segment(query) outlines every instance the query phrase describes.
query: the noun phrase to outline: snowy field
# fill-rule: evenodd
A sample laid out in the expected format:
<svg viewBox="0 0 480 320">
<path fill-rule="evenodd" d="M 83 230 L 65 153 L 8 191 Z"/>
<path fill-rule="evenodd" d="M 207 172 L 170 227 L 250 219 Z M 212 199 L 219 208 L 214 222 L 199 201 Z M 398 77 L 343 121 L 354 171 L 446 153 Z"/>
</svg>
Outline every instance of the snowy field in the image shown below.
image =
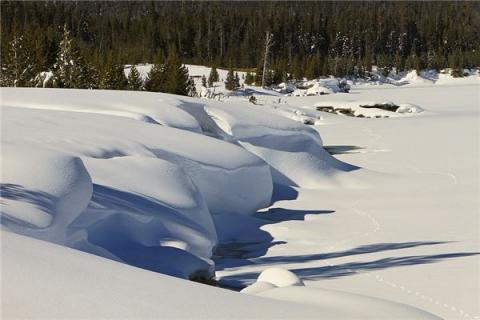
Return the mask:
<svg viewBox="0 0 480 320">
<path fill-rule="evenodd" d="M 415 319 L 480 319 L 479 159 L 480 155 L 480 81 L 477 73 L 462 80 L 442 77 L 430 82 L 407 74 L 410 82 L 399 85 L 352 84 L 351 92 L 311 96 L 285 95 L 274 91 L 248 87 L 220 101 L 144 92 L 1 88 L 2 314 L 4 318 L 149 318 L 161 316 L 166 318 Z M 318 111 L 318 106 L 348 106 L 358 111 L 368 105 L 369 118 Z M 214 276 L 223 289 L 184 280 L 207 281 Z M 373 108 L 387 101 L 402 108 L 395 111 Z M 248 103 L 248 95 L 255 95 L 259 105 Z M 208 76 L 208 68 L 196 66 L 198 72 Z"/>
</svg>

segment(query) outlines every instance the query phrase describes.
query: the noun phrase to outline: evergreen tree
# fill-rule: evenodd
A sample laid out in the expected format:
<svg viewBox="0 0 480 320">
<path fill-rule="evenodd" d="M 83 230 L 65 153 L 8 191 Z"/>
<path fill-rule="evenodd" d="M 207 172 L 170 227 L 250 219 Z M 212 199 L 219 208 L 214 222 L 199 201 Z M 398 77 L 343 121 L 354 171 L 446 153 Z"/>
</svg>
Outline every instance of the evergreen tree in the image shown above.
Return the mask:
<svg viewBox="0 0 480 320">
<path fill-rule="evenodd" d="M 64 25 L 62 39 L 59 45 L 59 49 L 53 70 L 52 83 L 52 87 L 67 88 L 96 88 L 95 73 L 92 67 L 85 62 L 78 49 L 66 25 Z"/>
<path fill-rule="evenodd" d="M 110 63 L 105 71 L 101 80 L 101 85 L 99 86 L 103 89 L 122 90 L 127 89 L 128 81 L 124 73 L 123 65 L 112 63 Z"/>
<path fill-rule="evenodd" d="M 148 73 L 145 82 L 145 90 L 147 91 L 160 92 L 165 91 L 166 74 L 166 70 L 165 65 L 161 64 L 154 64 Z"/>
<path fill-rule="evenodd" d="M 203 87 L 207 87 L 207 80 L 205 76 L 206 75 L 202 75 L 201 82 L 202 80 L 202 85 Z"/>
<path fill-rule="evenodd" d="M 240 88 L 240 79 L 238 73 L 239 72 L 235 72 L 234 82 L 235 88 L 236 89 Z"/>
<path fill-rule="evenodd" d="M 251 74 L 253 73 L 247 72 L 245 78 L 244 83 L 247 85 L 252 85 L 254 81 L 254 76 Z"/>
<path fill-rule="evenodd" d="M 128 89 L 131 90 L 142 90 L 143 86 L 143 81 L 137 69 L 133 64 L 128 75 Z"/>
<path fill-rule="evenodd" d="M 187 82 L 186 88 L 187 92 L 187 95 L 191 97 L 196 97 L 198 95 L 196 89 L 196 87 L 194 81 L 192 77 L 189 77 L 188 81 Z"/>
<path fill-rule="evenodd" d="M 35 74 L 35 61 L 33 61 L 31 54 L 24 37 L 22 36 L 15 36 L 10 42 L 8 48 L 8 54 L 4 65 L 2 62 L 2 68 L 0 78 L 0 82 L 1 86 L 25 87 L 33 85 Z"/>
<path fill-rule="evenodd" d="M 223 61 L 235 66 L 251 68 L 261 64 L 256 75 L 263 76 L 263 69 L 274 70 L 274 81 L 278 82 L 280 69 L 271 62 L 284 61 L 285 71 L 299 80 L 304 76 L 359 74 L 359 70 L 369 70 L 381 60 L 380 67 L 401 70 L 406 65 L 437 68 L 453 67 L 459 69 L 480 66 L 480 39 L 478 35 L 480 12 L 476 2 L 413 2 L 407 5 L 401 2 L 334 2 L 330 1 L 294 2 L 278 2 L 273 6 L 267 2 L 233 2 L 227 6 L 211 1 L 184 2 L 180 10 L 177 2 L 157 1 L 148 4 L 128 1 L 51 1 L 44 3 L 33 1 L 1 1 L 0 58 L 3 69 L 2 78 L 7 77 L 9 70 L 4 68 L 8 61 L 10 41 L 20 35 L 27 35 L 29 49 L 37 73 L 50 70 L 57 61 L 57 50 L 62 39 L 56 28 L 64 24 L 72 28 L 72 33 L 85 60 L 99 67 L 112 51 L 120 57 L 116 64 L 130 64 L 152 61 L 157 56 L 161 56 L 160 64 L 165 62 L 164 47 L 173 43 L 185 62 L 196 64 L 215 64 L 218 68 Z M 276 36 L 267 54 L 265 38 L 261 37 L 267 30 Z M 89 87 L 94 87 L 95 70 L 87 68 L 92 78 Z M 219 78 L 207 76 L 207 83 L 211 85 Z"/>
<path fill-rule="evenodd" d="M 174 47 L 170 48 L 165 68 L 166 72 L 165 86 L 163 92 L 180 95 L 188 95 L 187 89 L 189 77 L 187 68 L 181 62 Z"/>
<path fill-rule="evenodd" d="M 208 86 L 211 87 L 213 86 L 214 82 L 218 82 L 219 80 L 219 75 L 216 69 L 216 66 L 213 66 L 211 69 L 208 79 Z"/>
<path fill-rule="evenodd" d="M 225 88 L 228 90 L 234 90 L 236 89 L 235 78 L 234 73 L 232 68 L 230 68 L 227 74 L 227 77 L 225 81 Z"/>
<path fill-rule="evenodd" d="M 259 63 L 257 64 L 257 68 L 256 68 L 254 81 L 256 86 L 261 86 L 263 77 L 263 61 L 259 60 Z"/>
</svg>

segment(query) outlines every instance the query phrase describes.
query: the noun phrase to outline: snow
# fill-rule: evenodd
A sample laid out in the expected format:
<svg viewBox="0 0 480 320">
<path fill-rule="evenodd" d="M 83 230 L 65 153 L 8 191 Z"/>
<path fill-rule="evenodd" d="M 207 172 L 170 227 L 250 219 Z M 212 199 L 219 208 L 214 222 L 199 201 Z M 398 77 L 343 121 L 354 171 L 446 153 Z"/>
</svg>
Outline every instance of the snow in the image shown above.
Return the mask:
<svg viewBox="0 0 480 320">
<path fill-rule="evenodd" d="M 342 115 L 343 114 L 347 114 L 356 117 L 376 118 L 397 117 L 420 113 L 425 110 L 419 106 L 409 103 L 396 103 L 389 101 L 360 101 L 356 100 L 354 101 L 324 101 L 313 104 L 321 112 L 326 109 L 330 112 Z"/>
<path fill-rule="evenodd" d="M 1 163 L 2 171 L 1 180 L 2 208 L 2 224 L 21 233 L 59 243 L 65 243 L 66 229 L 88 205 L 92 192 L 92 184 L 91 179 L 80 158 L 44 149 L 28 148 L 16 145 L 2 143 L 2 154 Z"/>
<path fill-rule="evenodd" d="M 197 319 L 287 318 L 319 319 L 319 310 L 314 307 L 239 294 L 228 290 L 223 290 L 151 272 L 63 247 L 21 236 L 3 230 L 1 234 L 2 246 L 2 316 L 6 318 L 51 319 L 80 318 L 142 318 Z"/>
<path fill-rule="evenodd" d="M 300 286 L 304 285 L 302 281 L 293 273 L 287 270 L 280 268 L 270 268 L 263 271 L 258 277 L 257 281 L 271 283 L 277 287 Z"/>
<path fill-rule="evenodd" d="M 300 318 L 339 319 L 364 318 L 435 319 L 434 314 L 447 319 L 479 317 L 480 244 L 478 240 L 479 87 L 478 73 L 462 79 L 423 73 L 421 78 L 439 78 L 431 82 L 416 81 L 413 74 L 408 85 L 373 85 L 351 83 L 351 93 L 307 96 L 283 96 L 271 90 L 247 88 L 218 101 L 155 93 L 89 90 L 33 89 L 1 89 L 2 141 L 2 288 L 4 292 L 2 311 L 6 317 L 83 318 L 99 317 L 232 318 Z M 388 111 L 389 118 L 359 118 L 318 111 L 317 106 L 333 105 L 371 110 L 373 117 Z M 208 279 L 215 273 L 220 285 L 242 289 L 241 294 L 173 278 Z M 399 106 L 396 112 L 372 108 L 386 101 Z M 253 90 L 260 104 L 250 104 L 245 97 Z"/>
<path fill-rule="evenodd" d="M 342 184 L 317 190 L 303 188 L 279 189 L 274 193 L 275 203 L 257 215 L 256 228 L 250 229 L 250 233 L 261 232 L 269 235 L 263 245 L 244 245 L 244 255 L 217 261 L 219 268 L 217 273 L 220 283 L 241 288 L 254 283 L 261 272 L 272 267 L 288 269 L 300 277 L 307 287 L 341 291 L 371 296 L 413 306 L 447 319 L 472 318 L 479 317 L 480 242 L 478 237 L 479 183 L 479 83 L 475 77 L 467 79 L 450 79 L 448 83 L 404 86 L 352 86 L 351 94 L 341 94 L 306 97 L 286 97 L 286 103 L 293 109 L 303 110 L 319 103 L 335 102 L 339 104 L 367 101 L 379 102 L 392 101 L 399 104 L 405 101 L 425 109 L 422 113 L 402 117 L 375 119 L 350 117 L 322 112 L 322 119 L 313 127 L 321 133 L 324 146 L 333 151 L 337 159 L 362 168 L 346 173 Z M 352 188 L 353 175 L 361 176 L 362 188 Z M 293 295 L 288 298 L 291 302 L 297 295 Z"/>
<path fill-rule="evenodd" d="M 48 240 L 129 264 L 185 278 L 201 276 L 208 278 L 213 275 L 212 250 L 218 241 L 211 216 L 219 213 L 249 215 L 270 204 L 273 185 L 269 166 L 262 160 L 236 145 L 203 135 L 196 119 L 175 105 L 177 98 L 166 94 L 147 95 L 137 103 L 160 101 L 170 101 L 170 107 L 185 118 L 192 118 L 198 126 L 196 131 L 183 130 L 118 115 L 117 104 L 121 106 L 129 92 L 122 92 L 115 99 L 115 92 L 78 90 L 2 89 L 2 146 L 14 145 L 23 148 L 4 148 L 2 158 L 10 172 L 1 182 L 12 186 L 9 206 L 2 206 L 2 215 L 12 216 L 12 220 L 5 220 L 6 227 L 17 232 Z M 87 106 L 95 100 L 100 113 L 82 110 L 82 98 Z M 58 102 L 73 96 L 78 98 L 75 103 L 77 107 L 63 106 Z M 40 229 L 31 231 L 28 225 L 35 221 Z M 102 99 L 107 99 L 109 106 L 101 110 Z M 15 96 L 34 96 L 16 102 Z M 50 92 L 57 98 L 52 100 L 54 107 L 50 107 Z M 132 92 L 131 102 L 138 93 Z M 50 212 L 54 205 L 58 212 Z M 38 201 L 43 201 L 39 210 Z"/>
<path fill-rule="evenodd" d="M 165 94 L 160 96 L 156 94 L 147 92 L 123 91 L 96 90 L 94 94 L 91 90 L 72 90 L 67 95 L 61 90 L 52 89 L 10 88 L 2 88 L 2 106 L 35 108 L 39 109 L 58 110 L 102 114 L 120 116 L 146 122 L 162 124 L 163 125 L 196 132 L 200 131 L 198 124 L 195 119 L 178 107 L 187 102 L 181 97 Z"/>
<path fill-rule="evenodd" d="M 331 290 L 306 287 L 290 286 L 263 291 L 258 294 L 261 297 L 265 297 L 292 302 L 299 302 L 316 306 L 327 312 L 334 306 L 338 317 L 349 319 L 441 319 L 433 315 L 421 310 L 397 303 L 369 297 Z"/>
<path fill-rule="evenodd" d="M 387 318 L 402 319 L 440 319 L 433 315 L 418 309 L 389 301 L 339 291 L 308 287 L 293 273 L 287 270 L 280 268 L 269 268 L 261 273 L 255 283 L 242 290 L 243 293 L 282 300 L 291 302 L 292 301 L 321 307 L 324 312 L 330 310 L 334 305 L 336 315 L 349 319 L 357 318 L 368 319 L 383 319 Z"/>
</svg>

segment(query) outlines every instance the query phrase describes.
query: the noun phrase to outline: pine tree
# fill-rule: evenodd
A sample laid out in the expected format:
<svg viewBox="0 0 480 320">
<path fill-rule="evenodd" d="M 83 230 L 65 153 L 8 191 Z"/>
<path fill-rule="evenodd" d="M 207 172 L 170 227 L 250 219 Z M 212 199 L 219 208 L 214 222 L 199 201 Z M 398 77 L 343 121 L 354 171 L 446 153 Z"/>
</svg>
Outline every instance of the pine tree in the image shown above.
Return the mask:
<svg viewBox="0 0 480 320">
<path fill-rule="evenodd" d="M 130 72 L 128 76 L 128 89 L 131 90 L 142 90 L 143 86 L 143 81 L 136 67 L 133 65 L 130 70 Z"/>
<path fill-rule="evenodd" d="M 234 80 L 235 88 L 236 89 L 240 88 L 240 79 L 237 71 L 235 74 Z"/>
<path fill-rule="evenodd" d="M 3 86 L 8 86 L 19 87 L 32 86 L 35 78 L 35 64 L 31 56 L 30 51 L 23 36 L 16 36 L 10 41 L 5 65 L 2 62 L 2 67 L 0 79 L 0 84 Z"/>
<path fill-rule="evenodd" d="M 95 80 L 95 70 L 85 62 L 78 49 L 65 24 L 63 31 L 62 39 L 60 43 L 56 61 L 53 69 L 52 86 L 62 88 L 95 88 L 97 84 Z"/>
<path fill-rule="evenodd" d="M 192 77 L 189 77 L 188 81 L 187 82 L 186 88 L 187 92 L 187 95 L 191 97 L 196 97 L 198 95 L 196 89 L 196 87 L 194 81 Z"/>
<path fill-rule="evenodd" d="M 148 73 L 145 82 L 145 91 L 161 92 L 165 90 L 166 70 L 165 65 L 161 64 L 154 64 Z"/>
<path fill-rule="evenodd" d="M 254 81 L 254 76 L 251 74 L 253 73 L 247 72 L 245 78 L 244 83 L 247 85 L 252 85 Z"/>
<path fill-rule="evenodd" d="M 213 86 L 214 82 L 218 82 L 219 80 L 219 75 L 217 71 L 215 66 L 213 66 L 210 72 L 208 79 L 208 86 L 211 87 Z"/>
<path fill-rule="evenodd" d="M 188 95 L 187 87 L 189 78 L 188 70 L 185 65 L 182 64 L 177 54 L 176 50 L 173 46 L 172 48 L 170 48 L 165 68 L 166 72 L 165 86 L 163 92 L 180 95 Z"/>
<path fill-rule="evenodd" d="M 225 88 L 228 90 L 235 90 L 236 88 L 235 84 L 235 80 L 234 73 L 232 68 L 230 68 L 228 72 L 227 77 L 225 81 Z"/>
<path fill-rule="evenodd" d="M 264 62 L 260 61 L 259 62 L 256 69 L 254 81 L 256 86 L 258 86 L 262 84 L 263 74 L 263 63 Z"/>
<path fill-rule="evenodd" d="M 127 89 L 128 81 L 124 73 L 123 65 L 112 63 L 110 63 L 105 71 L 101 80 L 101 88 L 104 89 L 119 90 L 123 90 Z"/>
<path fill-rule="evenodd" d="M 201 82 L 202 80 L 202 85 L 203 87 L 207 87 L 207 80 L 205 76 L 206 75 L 202 75 Z"/>
</svg>

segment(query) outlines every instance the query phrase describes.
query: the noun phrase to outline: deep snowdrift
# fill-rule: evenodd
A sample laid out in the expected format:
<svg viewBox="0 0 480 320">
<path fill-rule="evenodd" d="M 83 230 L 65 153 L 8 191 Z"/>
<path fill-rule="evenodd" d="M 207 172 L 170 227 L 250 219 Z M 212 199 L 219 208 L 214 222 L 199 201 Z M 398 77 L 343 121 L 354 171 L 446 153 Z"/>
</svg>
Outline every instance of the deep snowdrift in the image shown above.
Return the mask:
<svg viewBox="0 0 480 320">
<path fill-rule="evenodd" d="M 217 239 L 211 215 L 218 213 L 248 215 L 270 204 L 273 187 L 269 166 L 262 160 L 239 146 L 203 135 L 198 121 L 188 113 L 177 107 L 178 97 L 162 94 L 147 94 L 138 102 L 145 118 L 156 119 L 153 124 L 141 117 L 133 119 L 117 112 L 123 108 L 126 100 L 133 104 L 139 93 L 120 92 L 118 96 L 108 91 L 17 89 L 2 89 L 2 145 L 6 146 L 2 152 L 3 166 L 9 173 L 2 178 L 2 194 L 8 205 L 2 206 L 3 224 L 11 230 L 145 268 L 186 278 L 212 277 L 214 269 L 210 258 Z M 169 102 L 168 108 L 175 110 L 173 116 L 180 115 L 180 122 L 164 121 L 163 106 L 153 107 L 157 101 Z M 182 130 L 166 126 L 169 123 L 187 129 Z M 66 102 L 72 96 L 76 98 L 71 106 Z"/>
<path fill-rule="evenodd" d="M 165 94 L 161 95 L 149 92 L 128 91 L 96 90 L 93 94 L 92 90 L 68 90 L 68 95 L 64 90 L 52 89 L 12 88 L 2 88 L 1 96 L 2 106 L 21 107 L 56 110 L 95 113 L 130 118 L 150 123 L 156 123 L 168 126 L 195 132 L 199 132 L 200 128 L 196 120 L 178 107 L 185 103 L 181 97 Z"/>
<path fill-rule="evenodd" d="M 19 146 L 2 142 L 2 150 L 1 165 L 2 173 L 0 179 L 2 206 L 2 224 L 20 233 L 62 244 L 66 242 L 67 236 L 66 229 L 81 213 L 88 206 L 92 193 L 92 184 L 90 176 L 80 158 L 41 148 Z"/>
<path fill-rule="evenodd" d="M 323 203 L 349 203 L 339 190 L 362 189 L 361 195 L 370 195 L 369 183 L 383 184 L 385 176 L 337 160 L 324 150 L 318 130 L 288 118 L 288 113 L 316 117 L 318 111 L 299 106 L 266 104 L 255 106 L 233 97 L 228 103 L 148 93 L 74 90 L 4 89 L 2 93 L 2 132 L 3 160 L 11 170 L 2 181 L 2 200 L 10 205 L 2 207 L 2 228 L 60 244 L 139 267 L 185 278 L 205 279 L 213 275 L 212 253 L 219 240 L 249 240 L 253 228 L 256 232 L 287 239 L 295 252 L 283 252 L 289 256 L 296 255 L 312 245 L 317 252 L 325 250 L 324 243 L 336 242 L 344 230 L 364 234 L 364 215 L 347 211 L 348 219 L 340 226 L 309 224 L 298 233 L 291 227 L 277 227 L 273 216 L 270 226 L 253 213 L 280 199 L 272 198 L 274 183 L 307 188 L 315 200 L 310 205 L 318 209 L 320 198 Z M 285 273 L 267 272 L 249 292 L 282 300 L 294 300 L 312 306 L 301 306 L 217 291 L 212 288 L 197 287 L 79 252 L 7 233 L 9 287 L 15 288 L 8 295 L 9 306 L 28 305 L 28 309 L 9 307 L 7 314 L 22 316 L 37 314 L 45 317 L 98 314 L 108 316 L 147 316 L 164 314 L 168 317 L 222 318 L 235 316 L 315 318 L 350 318 L 362 311 L 360 306 L 367 305 L 372 309 L 362 315 L 375 318 L 392 311 L 392 317 L 431 317 L 425 312 L 382 300 L 319 289 L 296 277 L 284 277 Z M 67 295 L 66 287 L 78 288 L 86 307 L 73 298 L 69 304 L 53 307 L 51 303 Z M 280 252 L 284 246 L 266 247 L 260 235 L 250 239 L 257 251 Z M 33 303 L 31 297 L 46 287 L 45 295 Z M 285 216 L 308 216 L 302 208 Z M 334 123 L 339 116 L 327 114 L 325 123 Z M 243 268 L 235 266 L 223 272 L 242 272 Z M 380 139 L 362 127 L 372 139 Z M 184 308 L 186 298 L 193 308 Z M 256 279 L 243 277 L 245 284 Z M 312 106 L 318 100 L 305 100 Z M 295 98 L 290 99 L 320 99 L 316 97 Z M 54 285 L 47 284 L 50 278 L 54 279 Z M 349 121 L 370 121 L 350 118 Z M 39 205 L 39 198 L 47 205 Z"/>
<path fill-rule="evenodd" d="M 281 184 L 311 188 L 321 188 L 338 184 L 338 178 L 348 172 L 358 168 L 335 159 L 322 148 L 322 141 L 317 131 L 296 121 L 277 115 L 273 109 L 244 105 L 232 107 L 233 103 L 228 104 L 212 103 L 206 107 L 206 111 L 223 131 L 225 136 L 241 145 L 267 162 L 271 168 L 274 181 Z"/>
</svg>

